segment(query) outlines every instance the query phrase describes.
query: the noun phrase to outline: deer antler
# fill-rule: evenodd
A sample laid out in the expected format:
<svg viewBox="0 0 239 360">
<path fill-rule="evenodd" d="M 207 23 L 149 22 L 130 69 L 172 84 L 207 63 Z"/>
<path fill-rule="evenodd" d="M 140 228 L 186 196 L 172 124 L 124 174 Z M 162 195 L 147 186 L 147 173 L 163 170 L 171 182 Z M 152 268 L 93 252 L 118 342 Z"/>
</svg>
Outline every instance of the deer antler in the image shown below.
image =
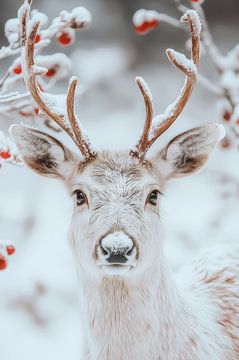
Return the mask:
<svg viewBox="0 0 239 360">
<path fill-rule="evenodd" d="M 199 17 L 196 11 L 192 10 L 188 10 L 181 18 L 181 22 L 187 22 L 189 26 L 192 41 L 191 60 L 187 59 L 183 54 L 177 52 L 172 49 L 167 49 L 166 52 L 169 60 L 181 71 L 187 76 L 183 87 L 175 102 L 169 105 L 163 114 L 153 117 L 153 111 L 152 98 L 148 86 L 142 78 L 137 77 L 136 81 L 144 98 L 146 110 L 146 117 L 143 131 L 136 145 L 131 149 L 130 154 L 143 160 L 151 145 L 170 127 L 180 114 L 184 108 L 193 90 L 196 81 L 198 64 L 199 64 L 200 46 L 200 36 L 201 26 Z"/>
<path fill-rule="evenodd" d="M 45 74 L 47 69 L 35 65 L 34 59 L 35 41 L 40 23 L 38 22 L 31 25 L 31 29 L 28 28 L 31 0 L 26 1 L 19 11 L 19 18 L 21 27 L 22 60 L 24 79 L 26 84 L 31 94 L 42 113 L 46 115 L 67 133 L 75 143 L 80 150 L 84 161 L 87 161 L 96 155 L 91 146 L 87 136 L 84 133 L 75 113 L 74 107 L 75 93 L 77 82 L 77 78 L 73 77 L 70 82 L 67 94 L 66 103 L 67 113 L 65 110 L 57 108 L 50 94 L 43 93 L 40 88 L 37 82 L 37 76 Z"/>
</svg>

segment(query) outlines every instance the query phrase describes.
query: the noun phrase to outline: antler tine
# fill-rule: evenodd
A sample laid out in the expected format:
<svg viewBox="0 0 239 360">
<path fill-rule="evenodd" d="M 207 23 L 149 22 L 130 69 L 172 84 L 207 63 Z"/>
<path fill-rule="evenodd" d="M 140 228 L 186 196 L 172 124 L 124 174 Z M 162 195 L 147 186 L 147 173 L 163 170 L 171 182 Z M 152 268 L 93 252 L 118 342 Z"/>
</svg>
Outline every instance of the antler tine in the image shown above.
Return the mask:
<svg viewBox="0 0 239 360">
<path fill-rule="evenodd" d="M 192 10 L 188 10 L 183 16 L 181 20 L 183 22 L 187 22 L 189 26 L 192 41 L 191 60 L 187 59 L 184 55 L 168 48 L 166 52 L 170 61 L 181 71 L 187 76 L 180 94 L 176 99 L 174 103 L 168 106 L 166 110 L 163 114 L 158 115 L 153 118 L 152 125 L 147 134 L 147 138 L 146 139 L 144 130 L 143 133 L 134 149 L 132 149 L 130 153 L 143 160 L 147 152 L 150 147 L 155 141 L 160 136 L 169 128 L 182 112 L 193 90 L 195 83 L 196 83 L 197 69 L 199 63 L 200 49 L 200 31 L 201 29 L 200 20 L 196 11 Z"/>
<path fill-rule="evenodd" d="M 28 1 L 28 5 L 22 13 L 21 16 L 21 25 L 22 23 L 21 31 L 23 66 L 25 66 L 24 72 L 24 78 L 27 86 L 39 109 L 51 119 L 67 133 L 75 143 L 80 150 L 83 156 L 85 161 L 94 156 L 95 154 L 90 148 L 90 144 L 87 138 L 84 137 L 74 114 L 74 98 L 77 81 L 71 82 L 67 95 L 67 114 L 54 111 L 54 104 L 50 103 L 49 100 L 45 101 L 45 94 L 42 93 L 37 82 L 36 77 L 45 73 L 47 69 L 36 66 L 34 60 L 35 40 L 40 24 L 38 21 L 33 25 L 29 35 L 27 33 L 27 19 L 29 15 L 31 1 Z"/>
<path fill-rule="evenodd" d="M 63 122 L 64 115 L 55 114 L 46 104 L 43 100 L 41 96 L 41 92 L 37 83 L 36 76 L 44 73 L 46 69 L 42 69 L 42 71 L 37 73 L 33 69 L 34 64 L 35 66 L 34 59 L 34 51 L 35 39 L 37 32 L 39 28 L 39 21 L 33 27 L 30 33 L 27 37 L 25 45 L 25 56 L 26 72 L 25 79 L 30 91 L 30 92 L 41 111 L 47 115 L 61 127 L 65 131 L 71 134 L 70 129 L 67 128 Z"/>
<path fill-rule="evenodd" d="M 143 96 L 145 105 L 146 113 L 144 127 L 142 134 L 135 148 L 131 150 L 131 154 L 133 154 L 136 152 L 141 151 L 140 146 L 144 147 L 147 142 L 149 132 L 151 127 L 153 115 L 153 110 L 152 95 L 149 88 L 144 79 L 140 77 L 136 77 L 135 81 L 139 88 Z"/>
<path fill-rule="evenodd" d="M 70 82 L 67 94 L 67 108 L 68 118 L 71 125 L 71 127 L 77 139 L 78 145 L 81 151 L 85 156 L 88 159 L 92 157 L 93 153 L 90 147 L 88 139 L 85 135 L 83 136 L 82 128 L 81 130 L 80 128 L 77 120 L 77 116 L 75 115 L 74 106 L 75 95 L 77 83 L 77 78 L 73 76 Z"/>
</svg>

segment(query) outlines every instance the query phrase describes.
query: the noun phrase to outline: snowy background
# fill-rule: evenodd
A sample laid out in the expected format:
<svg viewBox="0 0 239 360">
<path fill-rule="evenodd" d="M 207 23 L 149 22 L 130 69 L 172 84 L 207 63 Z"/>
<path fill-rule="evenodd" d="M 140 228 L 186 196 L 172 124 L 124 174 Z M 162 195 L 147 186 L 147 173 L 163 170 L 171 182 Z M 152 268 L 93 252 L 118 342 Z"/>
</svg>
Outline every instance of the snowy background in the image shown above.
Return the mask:
<svg viewBox="0 0 239 360">
<path fill-rule="evenodd" d="M 9 239 L 17 247 L 17 252 L 6 271 L 0 272 L 0 360 L 51 360 L 76 360 L 80 358 L 82 340 L 84 335 L 80 327 L 78 311 L 77 277 L 73 258 L 67 239 L 67 231 L 73 207 L 61 182 L 39 177 L 28 170 L 5 164 L 0 172 L 0 239 Z M 93 142 L 100 147 L 127 149 L 136 139 L 143 123 L 144 109 L 141 96 L 134 82 L 135 75 L 142 75 L 150 86 L 154 95 L 155 111 L 162 111 L 176 96 L 183 82 L 183 76 L 168 63 L 164 51 L 168 46 L 184 52 L 185 34 L 164 24 L 146 37 L 140 37 L 132 30 L 131 19 L 134 11 L 141 7 L 158 10 L 177 16 L 171 1 L 128 0 L 67 0 L 36 0 L 33 6 L 53 17 L 61 10 L 83 5 L 92 12 L 93 23 L 91 28 L 77 35 L 77 42 L 66 50 L 74 64 L 74 75 L 78 75 L 81 95 L 78 99 L 78 107 L 80 118 Z M 201 174 L 172 182 L 162 202 L 162 215 L 167 256 L 175 272 L 201 248 L 223 242 L 239 241 L 239 153 L 232 147 L 226 150 L 218 147 L 205 170 Z M 237 0 L 217 0 L 217 9 L 214 1 L 208 0 L 205 7 L 215 40 L 222 51 L 228 51 L 238 40 L 238 24 L 239 4 Z M 199 124 L 220 121 L 216 98 L 198 84 L 183 114 L 163 138 L 154 147 L 154 151 L 170 138 L 179 132 Z M 21 4 L 20 0 L 9 0 L 0 2 L 1 34 L 7 18 L 16 17 L 16 11 Z M 214 75 L 208 59 L 202 59 L 201 70 L 207 74 Z M 0 128 L 6 132 L 11 120 L 0 117 Z M 62 93 L 66 89 L 67 81 L 62 81 L 59 86 Z M 53 52 L 59 47 L 54 42 L 49 50 Z M 7 63 L 3 61 L 3 67 L 7 67 Z M 15 122 L 23 120 L 19 116 Z"/>
</svg>

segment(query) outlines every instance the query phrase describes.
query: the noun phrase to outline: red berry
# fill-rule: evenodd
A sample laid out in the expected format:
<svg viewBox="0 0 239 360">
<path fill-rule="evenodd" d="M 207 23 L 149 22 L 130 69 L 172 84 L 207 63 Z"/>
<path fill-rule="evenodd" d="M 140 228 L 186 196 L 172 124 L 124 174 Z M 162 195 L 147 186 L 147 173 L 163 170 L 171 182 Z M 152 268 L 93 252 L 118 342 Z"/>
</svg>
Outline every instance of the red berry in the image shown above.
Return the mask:
<svg viewBox="0 0 239 360">
<path fill-rule="evenodd" d="M 57 37 L 58 42 L 62 45 L 65 46 L 70 45 L 72 41 L 72 39 L 68 33 L 66 32 L 62 32 L 60 36 Z"/>
<path fill-rule="evenodd" d="M 35 106 L 34 111 L 38 116 L 39 110 L 39 109 L 40 108 L 36 107 Z"/>
<path fill-rule="evenodd" d="M 11 245 L 10 245 L 6 247 L 8 255 L 11 255 L 15 253 L 15 247 Z"/>
<path fill-rule="evenodd" d="M 0 256 L 0 270 L 2 270 L 6 269 L 7 265 L 7 261 L 5 257 L 1 255 Z"/>
<path fill-rule="evenodd" d="M 149 30 L 148 23 L 146 20 L 145 22 L 144 22 L 140 25 L 139 26 L 135 26 L 135 31 L 140 34 L 144 34 L 145 33 Z"/>
<path fill-rule="evenodd" d="M 0 152 L 0 157 L 4 159 L 8 159 L 12 156 L 11 155 L 9 151 L 4 151 Z"/>
<path fill-rule="evenodd" d="M 16 65 L 13 69 L 13 72 L 18 75 L 21 73 L 22 73 L 22 68 L 21 64 Z"/>
<path fill-rule="evenodd" d="M 230 141 L 226 138 L 224 138 L 220 143 L 221 147 L 225 149 L 226 149 L 230 147 Z"/>
<path fill-rule="evenodd" d="M 154 19 L 148 22 L 148 23 L 151 29 L 153 29 L 157 27 L 159 23 L 160 22 L 156 19 Z"/>
<path fill-rule="evenodd" d="M 151 30 L 152 29 L 156 28 L 158 26 L 159 22 L 157 19 L 153 19 L 149 21 L 144 21 L 141 25 L 137 26 L 135 26 L 135 31 L 140 34 L 144 34 Z"/>
<path fill-rule="evenodd" d="M 230 112 L 226 110 L 223 115 L 223 119 L 226 121 L 229 121 L 231 117 L 231 112 Z"/>
<path fill-rule="evenodd" d="M 37 34 L 35 38 L 35 43 L 38 43 L 41 39 L 41 38 L 40 34 Z"/>
<path fill-rule="evenodd" d="M 27 116 L 26 117 L 31 115 L 31 113 L 23 111 L 19 111 L 19 114 L 23 116 Z"/>
<path fill-rule="evenodd" d="M 45 76 L 50 77 L 54 76 L 56 72 L 57 71 L 53 68 L 49 68 L 51 69 L 48 69 L 47 74 L 46 72 Z"/>
</svg>

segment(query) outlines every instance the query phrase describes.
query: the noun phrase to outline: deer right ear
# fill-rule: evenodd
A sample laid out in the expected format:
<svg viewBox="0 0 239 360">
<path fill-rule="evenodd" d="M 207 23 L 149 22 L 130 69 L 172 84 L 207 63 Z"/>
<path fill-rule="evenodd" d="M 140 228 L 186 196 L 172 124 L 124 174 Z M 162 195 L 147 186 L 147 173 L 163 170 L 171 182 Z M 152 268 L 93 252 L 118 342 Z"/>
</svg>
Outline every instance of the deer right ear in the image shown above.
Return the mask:
<svg viewBox="0 0 239 360">
<path fill-rule="evenodd" d="M 214 124 L 210 124 L 192 129 L 177 136 L 168 143 L 160 152 L 156 158 L 165 165 L 164 173 L 165 179 L 176 178 L 186 176 L 198 171 L 201 170 L 206 163 L 218 142 L 224 137 L 225 133 L 224 127 L 222 125 Z"/>
<path fill-rule="evenodd" d="M 26 165 L 39 174 L 43 176 L 65 179 L 70 172 L 73 171 L 73 167 L 75 166 L 76 162 L 75 156 L 55 138 L 40 131 L 36 130 L 24 125 L 12 125 L 10 128 L 10 133 Z"/>
</svg>

